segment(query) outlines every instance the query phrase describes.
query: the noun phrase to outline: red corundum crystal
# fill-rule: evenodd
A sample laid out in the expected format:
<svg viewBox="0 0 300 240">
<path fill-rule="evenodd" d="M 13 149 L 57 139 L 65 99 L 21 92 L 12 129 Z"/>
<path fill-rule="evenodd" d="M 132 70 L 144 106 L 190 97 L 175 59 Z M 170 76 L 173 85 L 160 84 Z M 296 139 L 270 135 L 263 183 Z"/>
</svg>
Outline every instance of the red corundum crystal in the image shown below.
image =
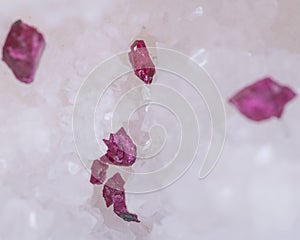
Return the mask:
<svg viewBox="0 0 300 240">
<path fill-rule="evenodd" d="M 35 73 L 36 71 L 45 46 L 45 41 L 42 34 L 38 32 L 35 28 L 23 23 L 20 19 L 13 24 L 7 37 L 5 43 L 3 47 L 3 53 L 2 59 L 9 67 L 13 72 L 16 78 L 22 82 L 27 83 L 31 83 L 34 79 Z"/>
<path fill-rule="evenodd" d="M 149 84 L 152 82 L 154 74 L 155 74 L 155 67 L 152 61 L 147 49 L 144 41 L 142 40 L 136 40 L 131 46 L 131 50 L 129 53 L 129 59 L 132 66 L 136 75 L 137 76 L 143 81 L 147 84 Z"/>
<path fill-rule="evenodd" d="M 109 207 L 113 204 L 113 210 L 118 216 L 124 220 L 129 222 L 133 221 L 136 222 L 140 222 L 137 215 L 128 212 L 125 199 L 125 194 L 124 185 L 125 183 L 123 179 L 119 173 L 117 173 L 109 179 L 108 180 L 105 184 L 103 190 L 103 196 L 106 202 L 106 206 Z"/>
<path fill-rule="evenodd" d="M 241 113 L 250 119 L 256 121 L 260 121 L 268 119 L 274 116 L 280 118 L 282 115 L 285 105 L 294 98 L 295 98 L 296 94 L 293 90 L 288 87 L 280 85 L 270 78 L 265 78 L 245 88 L 240 91 L 229 100 Z"/>
<path fill-rule="evenodd" d="M 118 132 L 114 134 L 110 134 L 110 136 L 109 140 L 103 139 L 104 143 L 107 145 L 108 149 L 106 155 L 108 163 L 109 163 L 120 166 L 130 166 L 135 162 L 136 158 L 136 147 L 132 140 L 131 139 L 127 134 L 123 127 L 118 130 Z"/>
<path fill-rule="evenodd" d="M 106 173 L 108 168 L 108 165 L 107 164 L 103 162 L 103 157 L 101 157 L 100 160 L 94 160 L 91 168 L 91 172 L 90 183 L 95 184 L 101 184 L 105 181 L 106 177 Z"/>
</svg>

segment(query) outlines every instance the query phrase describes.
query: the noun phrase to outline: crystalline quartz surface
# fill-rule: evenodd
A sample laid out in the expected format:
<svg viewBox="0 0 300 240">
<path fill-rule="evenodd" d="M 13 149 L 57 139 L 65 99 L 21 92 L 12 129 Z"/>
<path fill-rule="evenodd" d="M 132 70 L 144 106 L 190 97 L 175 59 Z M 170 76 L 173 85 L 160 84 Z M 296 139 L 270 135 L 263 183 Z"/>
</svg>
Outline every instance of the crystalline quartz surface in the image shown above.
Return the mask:
<svg viewBox="0 0 300 240">
<path fill-rule="evenodd" d="M 21 239 L 25 240 L 56 239 L 120 240 L 140 239 L 147 240 L 184 239 L 276 240 L 300 238 L 299 217 L 300 183 L 299 148 L 299 97 L 288 104 L 282 119 L 255 124 L 242 118 L 232 106 L 225 103 L 227 115 L 227 136 L 221 159 L 210 176 L 201 182 L 198 178 L 200 161 L 195 163 L 185 175 L 168 188 L 151 193 L 126 195 L 126 206 L 143 220 L 140 224 L 117 221 L 111 209 L 91 207 L 91 198 L 95 187 L 88 183 L 90 174 L 82 165 L 74 147 L 72 128 L 72 115 L 77 92 L 91 70 L 101 62 L 120 52 L 127 52 L 134 39 L 145 39 L 145 31 L 156 40 L 157 46 L 178 50 L 193 58 L 211 74 L 225 101 L 245 86 L 269 74 L 283 85 L 291 87 L 299 95 L 300 44 L 300 28 L 299 1 L 268 0 L 252 1 L 245 0 L 189 1 L 178 0 L 126 1 L 106 0 L 72 1 L 71 6 L 68 0 L 52 1 L 15 0 L 11 1 L 0 1 L 0 40 L 2 48 L 12 23 L 19 17 L 25 22 L 37 27 L 47 40 L 47 45 L 33 85 L 16 84 L 15 77 L 4 63 L 0 64 L 0 116 L 1 120 L 0 137 L 0 203 L 1 207 L 0 228 L 0 239 L 10 240 Z M 135 126 L 140 126 L 146 133 L 157 120 L 168 132 L 167 148 L 154 160 L 136 161 L 134 165 L 141 173 L 160 166 L 162 160 L 168 162 L 174 152 L 174 146 L 180 146 L 180 128 L 174 123 L 169 112 L 157 107 L 149 109 L 150 117 L 144 124 L 140 124 L 140 114 L 134 114 Z M 157 70 L 156 81 L 177 90 L 193 105 L 200 124 L 201 142 L 198 157 L 203 160 L 210 138 L 210 115 L 199 94 L 194 93 L 185 80 Z M 108 135 L 111 124 L 110 117 L 119 96 L 139 84 L 147 85 L 135 79 L 110 87 L 97 113 L 99 130 L 99 142 Z M 99 202 L 104 202 L 100 191 Z M 103 152 L 107 148 L 103 142 Z"/>
</svg>

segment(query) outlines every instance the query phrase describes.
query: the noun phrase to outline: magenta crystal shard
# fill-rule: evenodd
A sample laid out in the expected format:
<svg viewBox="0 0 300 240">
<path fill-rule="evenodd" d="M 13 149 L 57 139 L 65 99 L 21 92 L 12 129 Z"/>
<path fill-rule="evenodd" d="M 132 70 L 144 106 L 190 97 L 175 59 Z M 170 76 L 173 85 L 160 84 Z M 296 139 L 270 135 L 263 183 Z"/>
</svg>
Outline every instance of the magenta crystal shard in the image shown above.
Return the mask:
<svg viewBox="0 0 300 240">
<path fill-rule="evenodd" d="M 132 66 L 136 75 L 137 76 L 143 81 L 147 84 L 151 84 L 154 75 L 156 71 L 155 72 L 155 67 L 147 50 L 145 42 L 142 40 L 136 40 L 131 46 L 131 50 L 128 55 L 129 55 L 129 59 Z"/>
<path fill-rule="evenodd" d="M 109 207 L 113 204 L 115 200 L 113 199 L 118 198 L 124 199 L 125 198 L 125 194 L 124 187 L 125 182 L 119 173 L 117 173 L 114 175 L 109 179 L 107 181 L 104 186 L 103 191 L 103 196 L 106 202 L 106 206 Z"/>
<path fill-rule="evenodd" d="M 105 181 L 106 177 L 106 173 L 108 168 L 108 165 L 102 161 L 103 156 L 100 160 L 94 160 L 91 168 L 91 172 L 90 183 L 95 184 L 101 184 Z"/>
<path fill-rule="evenodd" d="M 34 79 L 35 73 L 36 71 L 45 46 L 45 41 L 43 35 L 34 28 L 24 23 L 20 20 L 17 20 L 12 26 L 9 32 L 4 45 L 2 54 L 2 59 L 9 67 L 13 72 L 16 78 L 22 82 L 27 83 L 31 83 Z"/>
<path fill-rule="evenodd" d="M 265 78 L 251 85 L 246 87 L 240 91 L 229 100 L 241 113 L 250 119 L 256 121 L 260 121 L 268 119 L 274 116 L 280 118 L 282 115 L 284 108 L 284 106 L 296 96 L 296 94 L 293 90 L 288 87 L 280 85 L 270 78 Z"/>
<path fill-rule="evenodd" d="M 109 207 L 113 204 L 113 210 L 118 216 L 124 220 L 129 222 L 133 221 L 136 222 L 140 222 L 137 215 L 128 212 L 125 199 L 125 193 L 124 186 L 125 182 L 119 173 L 117 173 L 111 177 L 105 184 L 103 190 L 103 196 L 106 202 L 106 206 Z"/>
<path fill-rule="evenodd" d="M 123 127 L 118 130 L 118 132 L 114 134 L 110 134 L 110 136 L 109 140 L 103 139 L 104 143 L 106 144 L 108 148 L 107 152 L 105 156 L 106 156 L 109 163 L 120 166 L 130 166 L 135 162 L 136 158 L 136 147 L 132 140 L 131 139 L 127 134 Z"/>
</svg>

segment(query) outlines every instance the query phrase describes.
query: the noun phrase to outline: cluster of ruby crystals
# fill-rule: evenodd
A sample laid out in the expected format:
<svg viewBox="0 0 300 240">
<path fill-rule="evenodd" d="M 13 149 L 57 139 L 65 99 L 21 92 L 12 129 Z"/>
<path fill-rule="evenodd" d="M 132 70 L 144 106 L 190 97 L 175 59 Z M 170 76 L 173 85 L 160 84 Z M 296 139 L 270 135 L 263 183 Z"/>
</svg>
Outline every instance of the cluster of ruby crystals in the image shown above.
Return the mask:
<svg viewBox="0 0 300 240">
<path fill-rule="evenodd" d="M 107 145 L 108 149 L 106 155 L 105 155 L 109 163 L 114 165 L 123 166 L 129 166 L 133 165 L 136 160 L 136 147 L 132 140 L 128 135 L 124 129 L 123 126 L 122 128 L 114 134 L 110 134 L 110 136 L 108 140 L 104 139 L 103 140 L 106 145 Z"/>
<path fill-rule="evenodd" d="M 231 98 L 229 100 L 240 112 L 248 118 L 255 121 L 262 121 L 274 117 L 281 118 L 285 105 L 294 98 L 295 98 L 296 94 L 292 89 L 286 86 L 283 86 L 271 79 L 272 78 L 267 77 L 251 85 L 246 87 L 240 91 Z"/>
<path fill-rule="evenodd" d="M 124 128 L 120 128 L 115 134 L 111 133 L 108 140 L 103 139 L 108 148 L 106 154 L 101 157 L 100 159 L 94 160 L 91 169 L 91 175 L 90 182 L 93 184 L 102 184 L 105 182 L 107 169 L 108 169 L 108 164 L 111 164 L 119 166 L 129 166 L 133 165 L 136 160 L 136 147 L 131 138 L 129 137 Z M 117 173 L 109 179 L 108 179 L 103 188 L 103 196 L 106 202 L 106 206 L 109 207 L 113 204 L 113 210 L 116 214 L 118 216 L 124 220 L 129 222 L 133 221 L 135 222 L 139 222 L 137 215 L 129 213 L 127 209 L 125 198 L 125 193 L 124 186 L 125 182 L 119 173 Z"/>
<path fill-rule="evenodd" d="M 2 59 L 8 66 L 12 71 L 17 79 L 24 83 L 31 83 L 34 79 L 35 74 L 45 47 L 45 41 L 43 35 L 34 28 L 24 23 L 20 20 L 17 20 L 12 26 L 9 32 L 3 47 L 2 55 Z"/>
<path fill-rule="evenodd" d="M 129 59 L 132 66 L 137 77 L 138 77 L 147 84 L 151 84 L 153 79 L 153 77 L 156 72 L 155 67 L 150 56 L 145 43 L 143 40 L 136 40 L 131 46 L 131 50 L 128 55 L 129 55 Z"/>
</svg>

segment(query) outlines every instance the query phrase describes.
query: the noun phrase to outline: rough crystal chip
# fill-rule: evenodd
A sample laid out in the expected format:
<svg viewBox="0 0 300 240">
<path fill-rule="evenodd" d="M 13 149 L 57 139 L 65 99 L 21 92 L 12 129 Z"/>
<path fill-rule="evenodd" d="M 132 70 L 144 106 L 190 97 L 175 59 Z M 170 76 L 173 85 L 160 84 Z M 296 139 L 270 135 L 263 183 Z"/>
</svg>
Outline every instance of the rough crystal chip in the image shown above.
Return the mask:
<svg viewBox="0 0 300 240">
<path fill-rule="evenodd" d="M 129 59 L 132 66 L 137 77 L 138 77 L 147 84 L 151 84 L 154 75 L 156 71 L 153 63 L 146 47 L 145 41 L 141 40 L 136 40 L 131 46 L 131 50 L 128 55 L 129 55 Z"/>
<path fill-rule="evenodd" d="M 102 161 L 100 161 L 103 157 L 98 160 L 94 160 L 91 168 L 91 172 L 90 183 L 95 184 L 101 184 L 105 181 L 106 177 L 106 173 L 108 168 L 108 165 Z"/>
<path fill-rule="evenodd" d="M 295 98 L 296 94 L 293 90 L 288 87 L 280 85 L 270 78 L 265 78 L 251 85 L 244 88 L 231 98 L 229 100 L 240 112 L 248 118 L 255 121 L 260 121 L 268 119 L 274 116 L 280 118 L 282 115 L 285 105 L 294 98 Z"/>
<path fill-rule="evenodd" d="M 132 140 L 131 139 L 127 134 L 123 127 L 118 130 L 118 132 L 114 134 L 110 134 L 109 140 L 103 139 L 104 143 L 107 145 L 108 149 L 106 155 L 108 162 L 109 163 L 120 166 L 130 166 L 135 162 L 136 158 L 136 147 Z"/>
<path fill-rule="evenodd" d="M 103 191 L 103 196 L 105 200 L 107 208 L 113 205 L 113 210 L 118 216 L 124 220 L 129 222 L 133 221 L 136 222 L 140 222 L 137 215 L 128 212 L 125 199 L 125 193 L 124 186 L 125 182 L 119 173 L 114 174 L 110 179 L 108 179 L 104 186 Z"/>
<path fill-rule="evenodd" d="M 34 79 L 35 73 L 37 69 L 39 62 L 45 47 L 45 41 L 43 35 L 34 28 L 24 23 L 20 20 L 17 20 L 12 26 L 9 32 L 4 45 L 2 55 L 2 60 L 7 64 L 14 74 L 16 78 L 22 82 L 27 83 L 31 83 Z"/>
</svg>

